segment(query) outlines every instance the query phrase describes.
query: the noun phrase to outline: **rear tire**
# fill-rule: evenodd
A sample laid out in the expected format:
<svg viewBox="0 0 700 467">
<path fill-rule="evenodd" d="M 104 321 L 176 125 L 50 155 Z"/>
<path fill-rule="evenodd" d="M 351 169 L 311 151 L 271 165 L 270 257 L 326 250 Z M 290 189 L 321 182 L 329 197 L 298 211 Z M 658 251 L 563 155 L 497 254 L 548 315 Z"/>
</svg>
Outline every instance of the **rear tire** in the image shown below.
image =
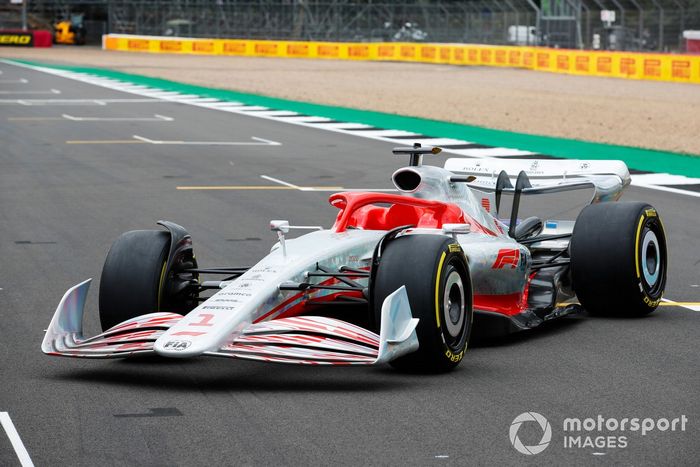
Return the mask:
<svg viewBox="0 0 700 467">
<path fill-rule="evenodd" d="M 593 314 L 627 316 L 643 316 L 657 309 L 665 288 L 667 269 L 667 249 L 664 228 L 656 210 L 648 204 L 640 202 L 608 202 L 586 206 L 579 215 L 574 228 L 570 248 L 573 287 L 582 306 Z"/>
<path fill-rule="evenodd" d="M 461 248 L 455 240 L 441 235 L 408 235 L 389 241 L 383 250 L 372 284 L 372 300 L 376 323 L 379 328 L 383 299 L 405 284 L 413 317 L 420 319 L 416 331 L 420 346 L 417 351 L 394 360 L 389 364 L 401 370 L 434 373 L 452 370 L 460 363 L 467 348 L 473 319 L 472 300 L 472 289 L 468 265 Z"/>
<path fill-rule="evenodd" d="M 108 329 L 124 321 L 142 315 L 162 311 L 166 311 L 184 314 L 192 309 L 197 302 L 191 302 L 189 297 L 181 292 L 182 287 L 173 287 L 177 282 L 172 273 L 168 275 L 166 269 L 170 247 L 170 233 L 158 230 L 138 230 L 124 233 L 114 242 L 106 258 L 100 281 L 99 298 L 100 321 L 103 331 Z M 188 259 L 190 267 L 196 267 L 193 257 Z M 191 255 L 191 250 L 186 250 L 184 254 Z"/>
</svg>

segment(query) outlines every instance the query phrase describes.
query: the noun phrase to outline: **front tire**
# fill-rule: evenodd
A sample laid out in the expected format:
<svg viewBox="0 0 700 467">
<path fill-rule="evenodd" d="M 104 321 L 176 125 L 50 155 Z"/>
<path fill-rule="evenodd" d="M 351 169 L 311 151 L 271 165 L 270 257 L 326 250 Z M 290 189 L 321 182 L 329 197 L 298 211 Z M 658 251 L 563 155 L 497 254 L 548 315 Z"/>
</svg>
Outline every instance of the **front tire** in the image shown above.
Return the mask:
<svg viewBox="0 0 700 467">
<path fill-rule="evenodd" d="M 574 228 L 570 248 L 573 287 L 579 300 L 585 309 L 594 314 L 628 316 L 641 316 L 652 312 L 658 307 L 665 288 L 667 269 L 667 246 L 663 225 L 656 210 L 650 205 L 640 202 L 606 202 L 587 206 L 579 215 Z"/>
<path fill-rule="evenodd" d="M 155 230 L 138 230 L 124 233 L 114 242 L 107 256 L 102 272 L 99 291 L 99 311 L 101 326 L 104 331 L 126 320 L 145 314 L 163 311 L 186 314 L 197 304 L 184 290 L 185 283 L 196 279 L 196 275 L 190 275 L 183 279 L 173 271 L 166 271 L 171 239 L 170 232 Z M 182 268 L 197 267 L 191 249 L 185 249 L 173 262 Z"/>
<path fill-rule="evenodd" d="M 380 321 L 382 304 L 386 297 L 405 284 L 413 317 L 420 319 L 416 331 L 420 346 L 417 351 L 394 360 L 389 364 L 402 370 L 434 373 L 452 370 L 461 362 L 467 348 L 473 319 L 472 298 L 472 289 L 468 265 L 461 248 L 455 240 L 441 235 L 407 235 L 391 240 L 384 248 L 372 284 L 372 300 L 377 327 Z"/>
</svg>

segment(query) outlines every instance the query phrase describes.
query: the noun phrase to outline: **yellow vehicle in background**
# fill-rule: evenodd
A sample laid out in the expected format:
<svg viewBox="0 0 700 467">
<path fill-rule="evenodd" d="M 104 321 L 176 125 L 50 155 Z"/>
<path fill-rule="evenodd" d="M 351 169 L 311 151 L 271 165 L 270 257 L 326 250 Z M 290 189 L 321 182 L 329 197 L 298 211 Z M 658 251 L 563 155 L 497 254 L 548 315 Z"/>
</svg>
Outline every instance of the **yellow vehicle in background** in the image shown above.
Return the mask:
<svg viewBox="0 0 700 467">
<path fill-rule="evenodd" d="M 54 44 L 80 45 L 84 45 L 86 40 L 86 30 L 83 23 L 83 14 L 71 15 L 70 19 L 60 21 L 54 24 Z"/>
</svg>

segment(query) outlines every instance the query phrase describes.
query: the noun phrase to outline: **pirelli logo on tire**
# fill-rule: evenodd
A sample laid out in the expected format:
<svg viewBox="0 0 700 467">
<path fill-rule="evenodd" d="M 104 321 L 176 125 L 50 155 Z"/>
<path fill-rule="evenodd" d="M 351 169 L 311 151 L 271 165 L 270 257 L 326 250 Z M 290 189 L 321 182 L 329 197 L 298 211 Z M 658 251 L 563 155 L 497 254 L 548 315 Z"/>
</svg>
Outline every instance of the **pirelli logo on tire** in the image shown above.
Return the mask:
<svg viewBox="0 0 700 467">
<path fill-rule="evenodd" d="M 448 247 L 449 252 L 453 253 L 462 251 L 462 249 L 460 245 L 458 244 L 449 244 Z"/>
<path fill-rule="evenodd" d="M 33 46 L 33 34 L 28 32 L 6 32 L 0 31 L 0 46 Z"/>
</svg>

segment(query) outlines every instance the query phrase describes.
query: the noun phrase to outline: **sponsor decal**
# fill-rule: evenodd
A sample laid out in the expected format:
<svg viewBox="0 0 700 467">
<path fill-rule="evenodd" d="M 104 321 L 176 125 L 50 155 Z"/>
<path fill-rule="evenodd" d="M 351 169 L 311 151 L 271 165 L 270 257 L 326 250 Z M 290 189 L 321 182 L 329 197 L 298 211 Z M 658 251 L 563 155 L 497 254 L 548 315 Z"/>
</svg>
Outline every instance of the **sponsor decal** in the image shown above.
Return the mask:
<svg viewBox="0 0 700 467">
<path fill-rule="evenodd" d="M 598 57 L 596 61 L 596 68 L 597 72 L 608 73 L 612 72 L 612 57 Z"/>
<path fill-rule="evenodd" d="M 309 52 L 309 46 L 306 44 L 288 44 L 287 49 L 287 54 L 291 56 L 308 56 Z"/>
<path fill-rule="evenodd" d="M 137 39 L 132 39 L 127 41 L 127 48 L 130 50 L 148 50 L 149 48 L 149 44 L 150 44 L 149 40 Z"/>
<path fill-rule="evenodd" d="M 416 54 L 416 46 L 407 45 L 405 46 L 401 46 L 400 51 L 400 56 L 403 58 L 414 58 Z"/>
<path fill-rule="evenodd" d="M 378 47 L 378 57 L 383 58 L 393 57 L 394 56 L 395 46 L 391 45 L 384 45 Z"/>
<path fill-rule="evenodd" d="M 575 60 L 575 67 L 576 71 L 583 72 L 589 72 L 590 70 L 590 57 L 586 56 L 578 56 Z"/>
<path fill-rule="evenodd" d="M 255 54 L 268 55 L 276 55 L 278 47 L 276 43 L 255 43 L 254 50 Z"/>
<path fill-rule="evenodd" d="M 273 266 L 266 266 L 262 267 L 259 267 L 250 269 L 249 272 L 254 273 L 260 273 L 275 274 L 279 272 L 279 268 L 278 270 L 277 267 Z"/>
<path fill-rule="evenodd" d="M 217 296 L 239 296 L 248 297 L 252 296 L 252 294 L 247 292 L 235 291 L 231 291 L 233 292 L 221 292 L 217 293 Z"/>
<path fill-rule="evenodd" d="M 520 51 L 511 51 L 509 55 L 509 64 L 512 65 L 519 65 L 520 63 L 520 55 L 521 55 Z"/>
<path fill-rule="evenodd" d="M 464 355 L 464 351 L 462 351 L 456 354 L 452 353 L 449 349 L 445 351 L 445 356 L 453 362 L 458 362 L 462 360 Z"/>
<path fill-rule="evenodd" d="M 672 60 L 672 78 L 690 79 L 691 66 L 690 61 L 684 60 Z"/>
<path fill-rule="evenodd" d="M 340 48 L 336 45 L 319 45 L 317 49 L 317 55 L 320 57 L 338 57 L 340 53 Z"/>
<path fill-rule="evenodd" d="M 33 37 L 32 33 L 14 32 L 10 33 L 6 33 L 0 32 L 0 46 L 33 46 Z"/>
<path fill-rule="evenodd" d="M 450 59 L 451 53 L 451 49 L 448 47 L 441 47 L 440 50 L 440 56 L 441 60 L 447 61 Z"/>
<path fill-rule="evenodd" d="M 566 55 L 557 55 L 557 69 L 560 70 L 568 70 L 569 68 L 569 57 Z"/>
<path fill-rule="evenodd" d="M 515 269 L 520 262 L 520 251 L 517 249 L 500 249 L 496 259 L 492 266 L 492 269 L 503 269 L 508 266 L 510 266 L 510 269 Z"/>
<path fill-rule="evenodd" d="M 365 58 L 369 57 L 370 50 L 369 46 L 363 45 L 354 45 L 348 47 L 348 56 L 356 58 Z"/>
<path fill-rule="evenodd" d="M 223 52 L 233 54 L 245 54 L 246 52 L 247 44 L 243 42 L 225 42 L 223 45 Z"/>
<path fill-rule="evenodd" d="M 506 59 L 507 55 L 505 50 L 503 50 L 497 49 L 495 53 L 495 62 L 498 64 L 506 64 L 507 60 Z"/>
<path fill-rule="evenodd" d="M 428 59 L 435 59 L 436 55 L 436 48 L 434 47 L 425 46 L 420 48 L 420 54 L 421 58 Z"/>
<path fill-rule="evenodd" d="M 192 50 L 196 52 L 208 52 L 206 53 L 214 52 L 214 42 L 204 42 L 196 41 L 192 43 Z"/>
<path fill-rule="evenodd" d="M 170 51 L 177 52 L 182 51 L 182 42 L 180 41 L 173 41 L 167 40 L 165 41 L 161 41 L 160 44 L 160 49 L 164 51 Z"/>
<path fill-rule="evenodd" d="M 636 59 L 632 58 L 620 58 L 620 73 L 628 75 L 634 75 L 636 72 Z"/>
<path fill-rule="evenodd" d="M 644 76 L 659 77 L 661 76 L 661 60 L 657 59 L 644 59 Z"/>
<path fill-rule="evenodd" d="M 164 349 L 178 351 L 184 350 L 191 346 L 191 341 L 187 340 L 172 340 L 165 343 Z"/>
<path fill-rule="evenodd" d="M 461 250 L 461 248 L 459 244 L 449 244 L 448 247 L 449 252 L 460 252 Z"/>
</svg>

